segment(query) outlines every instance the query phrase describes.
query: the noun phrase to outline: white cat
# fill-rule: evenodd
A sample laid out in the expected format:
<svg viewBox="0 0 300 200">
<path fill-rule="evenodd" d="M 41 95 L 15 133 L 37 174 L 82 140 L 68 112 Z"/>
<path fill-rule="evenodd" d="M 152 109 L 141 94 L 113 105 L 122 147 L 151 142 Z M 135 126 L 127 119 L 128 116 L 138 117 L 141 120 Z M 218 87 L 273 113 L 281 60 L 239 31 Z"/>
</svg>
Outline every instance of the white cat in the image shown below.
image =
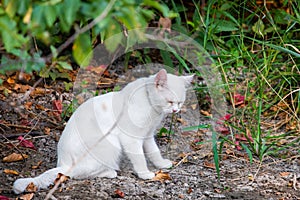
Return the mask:
<svg viewBox="0 0 300 200">
<path fill-rule="evenodd" d="M 113 92 L 92 98 L 81 105 L 73 114 L 67 124 L 59 141 L 57 150 L 58 156 L 57 167 L 49 170 L 42 174 L 34 178 L 22 178 L 15 181 L 13 188 L 14 192 L 18 194 L 24 191 L 31 182 L 39 188 L 46 188 L 53 183 L 59 172 L 72 178 L 79 179 L 98 177 L 104 177 L 113 178 L 117 176 L 116 170 L 119 170 L 119 162 L 121 154 L 124 152 L 131 162 L 134 170 L 141 179 L 151 179 L 156 175 L 147 169 L 146 157 L 158 168 L 168 168 L 172 166 L 172 162 L 162 157 L 154 138 L 155 129 L 160 125 L 166 113 L 175 113 L 179 111 L 185 100 L 186 89 L 191 83 L 193 76 L 176 76 L 168 73 L 162 68 L 158 73 L 147 78 L 141 78 L 128 84 L 125 88 L 118 92 Z"/>
</svg>

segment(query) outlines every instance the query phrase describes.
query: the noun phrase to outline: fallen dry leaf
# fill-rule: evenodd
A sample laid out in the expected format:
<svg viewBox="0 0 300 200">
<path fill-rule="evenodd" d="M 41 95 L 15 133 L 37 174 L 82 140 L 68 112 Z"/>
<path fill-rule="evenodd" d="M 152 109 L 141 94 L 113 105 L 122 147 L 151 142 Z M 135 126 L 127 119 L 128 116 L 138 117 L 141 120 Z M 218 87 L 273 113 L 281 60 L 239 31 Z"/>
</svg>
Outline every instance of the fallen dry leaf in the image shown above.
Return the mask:
<svg viewBox="0 0 300 200">
<path fill-rule="evenodd" d="M 39 167 L 42 163 L 44 161 L 39 161 L 37 164 L 37 165 L 32 166 L 32 169 L 36 169 L 39 168 Z"/>
<path fill-rule="evenodd" d="M 215 169 L 215 165 L 216 164 L 205 161 L 203 165 L 203 166 L 208 168 Z"/>
<path fill-rule="evenodd" d="M 37 191 L 37 187 L 38 186 L 34 185 L 35 184 L 31 182 L 31 184 L 30 182 L 26 188 L 26 192 L 28 192 L 32 193 L 33 191 L 33 193 Z"/>
<path fill-rule="evenodd" d="M 286 177 L 290 175 L 290 172 L 280 172 L 279 174 L 281 175 L 279 176 Z"/>
<path fill-rule="evenodd" d="M 51 130 L 49 127 L 45 127 L 45 129 L 44 130 L 46 135 L 49 135 Z"/>
<path fill-rule="evenodd" d="M 21 93 L 24 93 L 28 91 L 29 89 L 30 91 L 31 86 L 27 85 L 15 84 L 15 87 L 14 85 L 13 90 L 17 91 Z"/>
<path fill-rule="evenodd" d="M 254 177 L 253 174 L 248 174 L 248 180 L 250 181 L 254 181 Z"/>
<path fill-rule="evenodd" d="M 24 139 L 24 137 L 20 136 L 17 138 L 20 142 L 19 143 L 20 147 L 21 146 L 35 150 L 36 150 L 36 149 L 32 142 L 28 140 Z"/>
<path fill-rule="evenodd" d="M 187 194 L 191 194 L 193 191 L 193 189 L 189 187 L 187 191 Z"/>
<path fill-rule="evenodd" d="M 18 171 L 8 169 L 4 169 L 3 171 L 5 174 L 18 175 L 20 174 L 17 172 Z M 1 198 L 0 197 L 0 199 L 1 199 Z"/>
<path fill-rule="evenodd" d="M 195 110 L 197 108 L 198 104 L 192 104 L 191 106 L 192 110 Z"/>
<path fill-rule="evenodd" d="M 200 110 L 200 113 L 205 116 L 212 116 L 212 114 L 207 111 L 203 110 Z"/>
<path fill-rule="evenodd" d="M 0 195 L 0 200 L 10 200 L 8 197 Z"/>
<path fill-rule="evenodd" d="M 34 194 L 35 193 L 27 193 L 29 194 L 25 194 L 18 198 L 20 200 L 31 200 L 33 198 Z"/>
<path fill-rule="evenodd" d="M 181 123 L 183 126 L 187 125 L 187 123 L 184 119 L 180 118 L 177 118 L 177 121 Z"/>
<path fill-rule="evenodd" d="M 25 109 L 27 110 L 31 110 L 33 102 L 26 102 L 24 105 Z"/>
<path fill-rule="evenodd" d="M 171 180 L 171 178 L 169 174 L 170 173 L 162 172 L 162 170 L 159 170 L 156 174 L 154 178 L 151 180 L 164 182 L 166 180 Z"/>
<path fill-rule="evenodd" d="M 125 197 L 125 193 L 118 189 L 114 191 L 116 192 L 115 193 L 118 197 L 123 198 Z"/>
<path fill-rule="evenodd" d="M 68 176 L 63 175 L 65 174 L 59 173 L 58 173 L 57 177 L 54 182 L 55 185 L 63 183 L 70 179 L 70 177 Z"/>
<path fill-rule="evenodd" d="M 3 158 L 3 162 L 14 162 L 23 160 L 29 157 L 27 156 L 29 155 L 24 154 L 20 155 L 22 154 L 13 153 Z"/>
<path fill-rule="evenodd" d="M 44 106 L 40 104 L 36 104 L 35 107 L 36 109 L 44 111 L 45 109 L 45 107 Z"/>
<path fill-rule="evenodd" d="M 53 100 L 53 103 L 52 101 L 54 111 L 55 111 L 59 114 L 61 114 L 63 110 L 63 108 L 61 100 Z"/>
<path fill-rule="evenodd" d="M 6 80 L 8 82 L 6 83 L 13 84 L 15 83 L 15 76 L 14 78 L 10 77 Z"/>
<path fill-rule="evenodd" d="M 160 17 L 158 24 L 158 27 L 161 28 L 166 29 L 170 34 L 171 30 L 172 23 L 170 18 L 166 18 Z"/>
</svg>

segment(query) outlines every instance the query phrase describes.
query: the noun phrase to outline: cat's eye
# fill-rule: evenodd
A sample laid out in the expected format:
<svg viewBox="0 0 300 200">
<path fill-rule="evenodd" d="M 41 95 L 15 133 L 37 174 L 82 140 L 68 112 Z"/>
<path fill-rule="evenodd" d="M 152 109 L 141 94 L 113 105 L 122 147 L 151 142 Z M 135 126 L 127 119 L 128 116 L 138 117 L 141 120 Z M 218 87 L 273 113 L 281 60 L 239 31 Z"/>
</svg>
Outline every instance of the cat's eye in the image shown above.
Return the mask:
<svg viewBox="0 0 300 200">
<path fill-rule="evenodd" d="M 173 105 L 173 101 L 168 101 L 169 104 Z"/>
</svg>

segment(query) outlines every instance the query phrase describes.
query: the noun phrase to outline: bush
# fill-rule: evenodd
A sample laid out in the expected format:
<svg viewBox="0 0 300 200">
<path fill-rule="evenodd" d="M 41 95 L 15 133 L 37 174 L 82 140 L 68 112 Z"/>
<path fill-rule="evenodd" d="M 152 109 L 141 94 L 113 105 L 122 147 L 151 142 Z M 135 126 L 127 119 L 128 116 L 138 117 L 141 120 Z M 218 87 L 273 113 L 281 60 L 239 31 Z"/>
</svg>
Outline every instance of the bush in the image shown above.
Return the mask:
<svg viewBox="0 0 300 200">
<path fill-rule="evenodd" d="M 3 53 L 1 61 L 1 65 L 0 74 L 8 70 L 22 70 L 27 72 L 38 71 L 42 70 L 47 64 L 58 63 L 53 61 L 59 61 L 62 68 L 71 69 L 70 65 L 67 65 L 65 57 L 60 56 L 63 51 L 72 44 L 72 54 L 77 64 L 81 64 L 88 54 L 92 49 L 93 45 L 97 43 L 100 35 L 100 42 L 114 34 L 122 32 L 122 25 L 128 29 L 147 27 L 147 23 L 158 14 L 168 17 L 170 12 L 167 6 L 152 0 L 124 0 L 120 1 L 100 0 L 52 0 L 48 1 L 40 0 L 3 0 L 0 4 L 0 47 Z M 115 41 L 115 44 L 110 44 L 110 48 L 114 48 L 121 41 Z"/>
</svg>

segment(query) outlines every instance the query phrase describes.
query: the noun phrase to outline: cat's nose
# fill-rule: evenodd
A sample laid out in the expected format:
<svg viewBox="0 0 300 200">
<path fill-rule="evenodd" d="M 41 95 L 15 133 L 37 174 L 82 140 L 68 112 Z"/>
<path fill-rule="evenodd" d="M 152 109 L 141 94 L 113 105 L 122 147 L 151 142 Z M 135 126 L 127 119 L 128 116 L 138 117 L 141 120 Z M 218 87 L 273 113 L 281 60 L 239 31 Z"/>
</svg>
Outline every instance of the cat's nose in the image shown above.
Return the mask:
<svg viewBox="0 0 300 200">
<path fill-rule="evenodd" d="M 179 109 L 172 109 L 173 113 L 175 113 L 179 112 Z"/>
</svg>

